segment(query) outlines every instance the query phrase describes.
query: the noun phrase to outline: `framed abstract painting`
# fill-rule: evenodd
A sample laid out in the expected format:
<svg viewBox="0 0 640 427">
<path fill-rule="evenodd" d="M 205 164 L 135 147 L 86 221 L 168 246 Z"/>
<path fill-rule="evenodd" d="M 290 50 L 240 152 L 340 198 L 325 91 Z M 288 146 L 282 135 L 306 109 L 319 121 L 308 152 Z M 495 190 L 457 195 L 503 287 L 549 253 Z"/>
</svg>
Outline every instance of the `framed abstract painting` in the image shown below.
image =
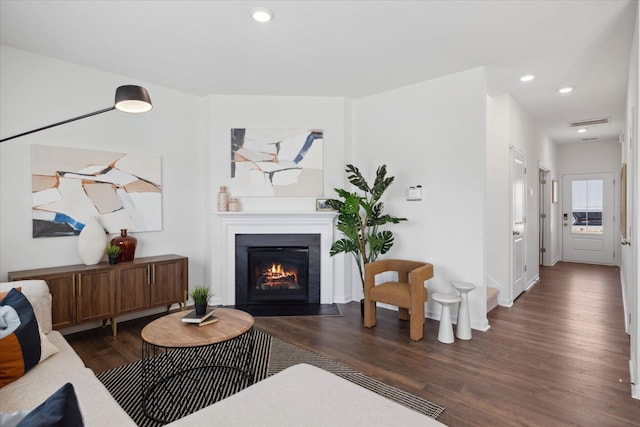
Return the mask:
<svg viewBox="0 0 640 427">
<path fill-rule="evenodd" d="M 235 128 L 231 130 L 231 174 L 230 189 L 234 196 L 323 196 L 323 129 L 257 129 Z"/>
<path fill-rule="evenodd" d="M 134 232 L 162 230 L 162 202 L 161 157 L 155 156 L 51 146 L 33 145 L 32 150 L 32 211 L 33 237 L 48 237 L 78 235 L 89 219 L 96 218 L 109 234 L 124 229 Z"/>
</svg>

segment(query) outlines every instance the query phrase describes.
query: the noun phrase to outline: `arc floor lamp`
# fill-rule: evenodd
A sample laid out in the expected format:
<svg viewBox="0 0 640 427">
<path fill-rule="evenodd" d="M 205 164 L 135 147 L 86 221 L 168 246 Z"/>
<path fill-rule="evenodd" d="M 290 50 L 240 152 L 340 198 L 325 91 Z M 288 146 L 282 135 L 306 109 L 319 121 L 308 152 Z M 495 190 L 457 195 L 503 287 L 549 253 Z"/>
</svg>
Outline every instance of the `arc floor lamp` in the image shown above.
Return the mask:
<svg viewBox="0 0 640 427">
<path fill-rule="evenodd" d="M 0 143 L 16 138 L 78 120 L 117 109 L 117 110 L 129 113 L 143 113 L 152 109 L 152 104 L 148 93 L 146 89 L 140 86 L 130 85 L 125 85 L 117 88 L 115 96 L 115 102 L 113 106 L 66 120 L 25 132 L 9 137 L 0 139 Z"/>
</svg>

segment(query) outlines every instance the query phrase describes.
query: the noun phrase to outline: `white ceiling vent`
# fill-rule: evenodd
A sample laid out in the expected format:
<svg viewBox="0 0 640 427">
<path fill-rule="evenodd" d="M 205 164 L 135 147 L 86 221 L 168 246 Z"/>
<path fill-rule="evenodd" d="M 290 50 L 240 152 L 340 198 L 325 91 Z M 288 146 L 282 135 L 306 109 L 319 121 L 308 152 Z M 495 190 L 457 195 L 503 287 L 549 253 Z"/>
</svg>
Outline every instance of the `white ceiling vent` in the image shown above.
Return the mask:
<svg viewBox="0 0 640 427">
<path fill-rule="evenodd" d="M 574 122 L 570 122 L 569 125 L 571 127 L 581 127 L 594 125 L 603 124 L 608 124 L 611 118 L 608 117 L 604 118 L 594 119 L 578 121 Z"/>
<path fill-rule="evenodd" d="M 596 137 L 591 137 L 589 138 L 585 138 L 581 140 L 584 142 L 588 142 L 598 140 L 598 138 Z"/>
</svg>

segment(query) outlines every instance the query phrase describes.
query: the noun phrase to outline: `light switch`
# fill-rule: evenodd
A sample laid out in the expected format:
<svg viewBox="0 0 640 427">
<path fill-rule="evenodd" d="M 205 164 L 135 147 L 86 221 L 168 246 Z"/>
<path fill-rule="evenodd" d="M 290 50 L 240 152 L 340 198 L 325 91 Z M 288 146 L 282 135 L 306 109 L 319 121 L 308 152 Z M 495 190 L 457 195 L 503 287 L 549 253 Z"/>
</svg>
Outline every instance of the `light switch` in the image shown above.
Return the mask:
<svg viewBox="0 0 640 427">
<path fill-rule="evenodd" d="M 409 201 L 415 201 L 422 200 L 422 188 L 422 185 L 412 186 L 406 189 L 406 199 Z"/>
</svg>

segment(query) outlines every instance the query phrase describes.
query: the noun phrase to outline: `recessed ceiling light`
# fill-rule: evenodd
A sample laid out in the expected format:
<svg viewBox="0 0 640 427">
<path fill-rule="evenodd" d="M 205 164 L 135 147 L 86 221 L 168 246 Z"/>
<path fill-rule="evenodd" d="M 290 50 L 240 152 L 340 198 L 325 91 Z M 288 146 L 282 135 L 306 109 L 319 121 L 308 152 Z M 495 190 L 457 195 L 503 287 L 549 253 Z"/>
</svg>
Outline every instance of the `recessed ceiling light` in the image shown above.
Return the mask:
<svg viewBox="0 0 640 427">
<path fill-rule="evenodd" d="M 582 129 L 578 129 L 577 132 L 580 133 L 585 133 L 587 130 L 583 128 Z"/>
<path fill-rule="evenodd" d="M 534 80 L 535 78 L 535 76 L 533 75 L 525 75 L 520 78 L 520 81 L 524 82 L 528 82 Z"/>
<path fill-rule="evenodd" d="M 262 23 L 268 22 L 274 19 L 275 15 L 273 11 L 267 8 L 261 7 L 256 7 L 251 10 L 251 15 L 255 21 Z"/>
<path fill-rule="evenodd" d="M 562 94 L 566 94 L 572 92 L 573 90 L 573 88 L 571 87 L 564 87 L 560 89 L 559 90 L 558 92 Z"/>
</svg>

